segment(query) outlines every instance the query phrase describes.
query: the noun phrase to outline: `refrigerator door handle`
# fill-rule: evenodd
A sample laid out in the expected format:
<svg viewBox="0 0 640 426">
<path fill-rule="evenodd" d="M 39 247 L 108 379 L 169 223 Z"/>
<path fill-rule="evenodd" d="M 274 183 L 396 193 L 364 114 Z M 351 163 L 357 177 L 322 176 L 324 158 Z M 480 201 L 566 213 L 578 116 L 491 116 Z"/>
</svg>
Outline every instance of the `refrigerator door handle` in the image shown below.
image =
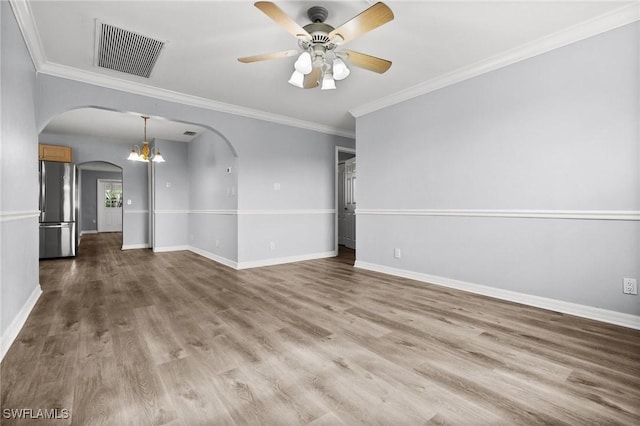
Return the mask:
<svg viewBox="0 0 640 426">
<path fill-rule="evenodd" d="M 41 223 L 40 226 L 42 228 L 67 228 L 71 226 L 71 225 L 66 223 L 56 224 L 47 224 Z"/>
</svg>

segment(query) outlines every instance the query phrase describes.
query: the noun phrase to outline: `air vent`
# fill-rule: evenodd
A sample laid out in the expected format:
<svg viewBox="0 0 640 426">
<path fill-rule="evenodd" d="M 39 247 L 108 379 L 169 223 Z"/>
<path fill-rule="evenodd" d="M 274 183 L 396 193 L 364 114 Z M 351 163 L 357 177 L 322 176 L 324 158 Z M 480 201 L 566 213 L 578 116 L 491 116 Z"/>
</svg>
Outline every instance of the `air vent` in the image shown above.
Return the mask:
<svg viewBox="0 0 640 426">
<path fill-rule="evenodd" d="M 193 131 L 186 131 L 182 134 L 184 135 L 189 136 L 195 136 L 197 133 Z"/>
<path fill-rule="evenodd" d="M 96 66 L 143 77 L 148 78 L 151 73 L 165 42 L 160 41 L 152 38 L 100 22 L 96 22 L 97 43 L 96 44 Z"/>
</svg>

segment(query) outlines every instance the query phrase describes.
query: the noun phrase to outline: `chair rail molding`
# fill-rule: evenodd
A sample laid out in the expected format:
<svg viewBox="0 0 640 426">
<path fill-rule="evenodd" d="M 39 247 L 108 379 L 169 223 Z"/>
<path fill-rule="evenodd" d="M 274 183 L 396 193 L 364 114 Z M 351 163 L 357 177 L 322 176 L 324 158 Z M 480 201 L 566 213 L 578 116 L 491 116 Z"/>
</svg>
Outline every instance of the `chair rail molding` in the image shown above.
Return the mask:
<svg viewBox="0 0 640 426">
<path fill-rule="evenodd" d="M 356 210 L 356 215 L 379 215 L 402 216 L 455 216 L 478 217 L 524 218 L 547 219 L 597 220 L 640 221 L 640 211 L 630 210 L 517 210 L 485 210 L 463 209 L 376 209 L 362 208 Z"/>
<path fill-rule="evenodd" d="M 4 211 L 0 212 L 0 222 L 6 222 L 24 220 L 34 218 L 38 218 L 41 213 L 37 210 L 31 210 L 27 211 Z"/>
</svg>

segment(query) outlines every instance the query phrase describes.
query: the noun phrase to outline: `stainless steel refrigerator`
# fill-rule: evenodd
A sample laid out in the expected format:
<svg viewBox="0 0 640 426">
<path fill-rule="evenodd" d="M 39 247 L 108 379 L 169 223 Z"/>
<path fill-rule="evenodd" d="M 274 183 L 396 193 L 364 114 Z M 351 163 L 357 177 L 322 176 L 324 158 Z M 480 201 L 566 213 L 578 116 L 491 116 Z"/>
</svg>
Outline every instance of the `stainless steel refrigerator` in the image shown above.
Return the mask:
<svg viewBox="0 0 640 426">
<path fill-rule="evenodd" d="M 76 256 L 78 243 L 77 221 L 78 213 L 77 169 L 75 164 L 49 161 L 40 161 L 39 171 L 40 175 L 40 206 L 39 255 L 40 259 Z"/>
</svg>

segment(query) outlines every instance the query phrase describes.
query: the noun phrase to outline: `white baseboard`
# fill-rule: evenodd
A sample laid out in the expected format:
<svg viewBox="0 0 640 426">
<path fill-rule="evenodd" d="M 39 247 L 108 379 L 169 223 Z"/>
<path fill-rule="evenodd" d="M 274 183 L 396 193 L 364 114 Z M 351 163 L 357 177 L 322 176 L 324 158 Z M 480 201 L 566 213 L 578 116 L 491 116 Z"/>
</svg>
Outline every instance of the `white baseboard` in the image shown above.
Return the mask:
<svg viewBox="0 0 640 426">
<path fill-rule="evenodd" d="M 187 249 L 192 252 L 214 261 L 234 269 L 238 269 L 238 262 L 223 257 L 207 251 L 191 246 Z"/>
<path fill-rule="evenodd" d="M 174 246 L 154 247 L 152 252 L 157 253 L 166 252 L 181 251 L 190 250 L 190 246 L 186 245 L 182 245 L 178 246 Z"/>
<path fill-rule="evenodd" d="M 311 260 L 330 257 L 334 257 L 338 254 L 334 251 L 327 252 L 308 254 L 285 257 L 265 259 L 250 261 L 238 262 L 238 269 L 245 269 L 268 266 Z"/>
<path fill-rule="evenodd" d="M 330 257 L 334 257 L 338 254 L 334 251 L 285 257 L 277 258 L 264 259 L 252 261 L 237 262 L 198 248 L 193 247 L 189 247 L 188 250 L 207 258 L 215 261 L 231 268 L 238 270 L 283 264 Z"/>
<path fill-rule="evenodd" d="M 33 291 L 27 300 L 11 323 L 2 335 L 0 339 L 0 361 L 2 360 L 24 325 L 30 313 L 34 307 L 42 293 L 40 285 L 38 284 Z"/>
<path fill-rule="evenodd" d="M 96 234 L 99 232 L 96 230 L 83 230 L 80 232 L 80 236 L 82 236 L 88 234 Z"/>
<path fill-rule="evenodd" d="M 640 316 L 622 313 L 614 311 L 537 296 L 457 280 L 410 271 L 361 261 L 356 261 L 354 266 L 359 268 L 414 280 L 436 285 L 447 287 L 518 303 L 599 321 L 635 329 L 640 329 Z"/>
<path fill-rule="evenodd" d="M 121 250 L 143 249 L 148 249 L 149 247 L 149 245 L 145 243 L 146 244 L 142 244 L 124 245 L 122 246 Z"/>
</svg>

